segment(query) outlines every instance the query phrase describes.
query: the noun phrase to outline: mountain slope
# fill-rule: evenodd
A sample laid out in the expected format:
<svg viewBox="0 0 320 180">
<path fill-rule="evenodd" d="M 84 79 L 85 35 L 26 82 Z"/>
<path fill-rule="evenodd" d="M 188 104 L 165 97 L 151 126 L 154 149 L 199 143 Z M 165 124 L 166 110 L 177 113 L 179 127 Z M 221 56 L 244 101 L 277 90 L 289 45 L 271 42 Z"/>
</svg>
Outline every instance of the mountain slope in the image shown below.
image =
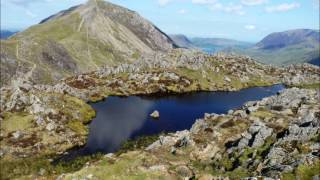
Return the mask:
<svg viewBox="0 0 320 180">
<path fill-rule="evenodd" d="M 249 55 L 266 64 L 285 65 L 300 63 L 309 62 L 316 59 L 319 59 L 320 55 L 320 45 L 319 47 L 320 39 L 319 30 L 301 29 L 291 30 L 277 33 L 273 33 L 267 36 L 253 47 L 244 50 L 235 48 L 228 51 L 233 52 L 241 54 Z"/>
<path fill-rule="evenodd" d="M 182 48 L 193 49 L 197 49 L 197 48 L 185 35 L 179 34 L 173 34 L 175 35 L 170 35 L 170 38 L 174 41 L 176 45 Z"/>
<path fill-rule="evenodd" d="M 309 29 L 299 29 L 295 30 L 291 30 L 283 32 L 273 33 L 267 36 L 258 43 L 256 44 L 255 48 L 260 49 L 278 49 L 292 45 L 308 42 L 311 44 L 315 44 L 320 41 L 319 40 L 320 36 L 319 31 L 317 31 Z"/>
<path fill-rule="evenodd" d="M 193 45 L 201 49 L 206 52 L 213 53 L 224 50 L 224 49 L 235 48 L 247 48 L 251 46 L 252 46 L 252 44 L 248 42 L 244 42 L 230 39 L 218 38 L 192 38 L 191 41 Z"/>
<path fill-rule="evenodd" d="M 58 13 L 44 20 L 39 24 L 31 27 L 25 31 L 18 33 L 7 40 L 1 42 L 2 47 L 1 52 L 1 84 L 8 83 L 12 77 L 22 75 L 32 70 L 31 76 L 33 80 L 44 83 L 49 83 L 67 76 L 77 73 L 81 73 L 95 70 L 105 65 L 116 65 L 125 62 L 129 62 L 137 60 L 141 55 L 153 53 L 155 51 L 167 51 L 175 47 L 175 45 L 170 38 L 151 23 L 140 16 L 135 12 L 101 0 L 89 0 L 86 4 L 73 7 L 67 10 Z"/>
</svg>

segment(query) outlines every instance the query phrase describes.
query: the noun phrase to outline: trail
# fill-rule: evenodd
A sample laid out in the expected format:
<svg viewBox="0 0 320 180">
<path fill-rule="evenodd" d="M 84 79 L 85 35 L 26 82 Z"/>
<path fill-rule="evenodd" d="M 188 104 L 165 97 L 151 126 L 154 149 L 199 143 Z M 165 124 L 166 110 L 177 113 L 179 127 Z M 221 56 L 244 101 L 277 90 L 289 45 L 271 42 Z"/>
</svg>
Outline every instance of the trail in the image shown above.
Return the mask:
<svg viewBox="0 0 320 180">
<path fill-rule="evenodd" d="M 26 64 L 30 64 L 30 63 L 34 65 L 32 66 L 31 70 L 26 73 L 22 75 L 22 79 L 29 80 L 32 78 L 32 75 L 34 71 L 37 67 L 37 64 L 29 61 L 24 60 L 26 59 L 20 58 L 19 47 L 19 43 L 21 42 L 17 41 L 16 52 L 16 57 L 18 65 L 18 67 L 22 67 L 24 65 L 20 62 L 25 62 Z"/>
<path fill-rule="evenodd" d="M 86 37 L 87 41 L 86 39 L 87 49 L 87 53 L 89 60 L 90 58 L 90 62 L 92 62 L 92 63 L 96 68 L 96 69 L 100 68 L 96 65 L 97 64 L 93 62 L 90 50 L 89 45 L 89 41 L 88 43 L 89 39 L 89 31 L 87 26 L 87 30 L 86 35 L 87 33 Z"/>
<path fill-rule="evenodd" d="M 83 17 L 78 27 L 78 30 L 76 31 L 80 32 L 83 24 L 84 23 L 84 19 Z"/>
</svg>

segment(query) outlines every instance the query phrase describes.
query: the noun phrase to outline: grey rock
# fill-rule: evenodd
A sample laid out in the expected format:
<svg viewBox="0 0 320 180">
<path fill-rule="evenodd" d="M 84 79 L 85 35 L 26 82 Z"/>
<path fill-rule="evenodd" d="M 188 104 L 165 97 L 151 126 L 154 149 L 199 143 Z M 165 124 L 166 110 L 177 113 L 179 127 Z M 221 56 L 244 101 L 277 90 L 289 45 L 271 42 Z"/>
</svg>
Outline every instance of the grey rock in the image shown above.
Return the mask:
<svg viewBox="0 0 320 180">
<path fill-rule="evenodd" d="M 15 139 L 19 139 L 23 137 L 23 133 L 21 131 L 17 131 L 13 133 L 12 134 L 13 138 Z"/>
<path fill-rule="evenodd" d="M 149 115 L 153 118 L 159 118 L 160 116 L 160 115 L 159 111 L 156 110 Z"/>
<path fill-rule="evenodd" d="M 178 166 L 176 169 L 177 174 L 181 176 L 182 177 L 186 178 L 190 178 L 193 177 L 193 172 L 186 166 Z"/>
<path fill-rule="evenodd" d="M 56 128 L 56 124 L 53 122 L 49 122 L 51 123 L 47 124 L 46 128 L 48 131 L 52 131 Z"/>
</svg>

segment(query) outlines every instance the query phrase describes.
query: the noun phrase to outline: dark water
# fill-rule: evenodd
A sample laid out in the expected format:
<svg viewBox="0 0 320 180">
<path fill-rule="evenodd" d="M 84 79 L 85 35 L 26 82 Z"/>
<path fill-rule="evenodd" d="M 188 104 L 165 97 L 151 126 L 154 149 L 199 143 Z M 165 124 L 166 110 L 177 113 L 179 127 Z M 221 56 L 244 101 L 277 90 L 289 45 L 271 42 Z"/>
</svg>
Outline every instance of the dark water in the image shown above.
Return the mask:
<svg viewBox="0 0 320 180">
<path fill-rule="evenodd" d="M 311 64 L 318 66 L 320 66 L 320 57 L 318 58 L 316 58 L 308 62 Z"/>
<path fill-rule="evenodd" d="M 268 87 L 259 87 L 247 89 L 235 92 L 201 92 L 189 94 L 169 96 L 159 98 L 141 97 L 133 96 L 124 98 L 122 97 L 109 97 L 104 101 L 91 104 L 97 113 L 97 116 L 90 125 L 90 131 L 87 144 L 81 149 L 71 153 L 79 155 L 90 154 L 98 152 L 102 152 L 107 153 L 116 151 L 122 143 L 129 139 L 144 135 L 152 135 L 164 132 L 174 132 L 180 130 L 190 129 L 195 120 L 204 116 L 204 113 L 225 113 L 229 110 L 241 107 L 246 101 L 258 100 L 268 96 L 273 95 L 285 88 L 281 84 Z M 157 120 L 153 119 L 148 115 L 157 109 L 160 113 L 160 118 Z"/>
</svg>

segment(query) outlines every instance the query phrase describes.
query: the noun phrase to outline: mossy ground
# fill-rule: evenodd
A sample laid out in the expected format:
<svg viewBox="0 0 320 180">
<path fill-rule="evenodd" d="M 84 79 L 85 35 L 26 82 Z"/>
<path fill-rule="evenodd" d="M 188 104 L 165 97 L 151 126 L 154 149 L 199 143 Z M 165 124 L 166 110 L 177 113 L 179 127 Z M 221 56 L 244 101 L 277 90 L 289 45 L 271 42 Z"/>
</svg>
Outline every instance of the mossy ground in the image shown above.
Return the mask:
<svg viewBox="0 0 320 180">
<path fill-rule="evenodd" d="M 297 179 L 304 180 L 312 180 L 314 176 L 318 175 L 319 177 L 320 173 L 320 160 L 318 160 L 315 164 L 311 165 L 301 165 L 297 167 L 294 171 L 295 172 L 289 173 L 283 173 L 282 175 L 282 179 L 285 180 Z"/>
<path fill-rule="evenodd" d="M 131 151 L 138 150 L 138 149 L 142 150 L 147 147 L 147 146 L 151 144 L 159 139 L 159 135 L 152 135 L 150 136 L 142 136 L 135 138 L 137 139 L 129 140 L 127 141 L 122 144 L 120 148 L 120 149 L 115 153 L 119 155 L 126 152 Z"/>
<path fill-rule="evenodd" d="M 315 83 L 311 84 L 301 84 L 289 86 L 292 87 L 296 87 L 306 89 L 320 89 L 320 83 Z"/>
<path fill-rule="evenodd" d="M 108 160 L 109 159 L 104 159 L 99 162 L 95 165 L 77 172 L 72 175 L 68 175 L 64 178 L 70 180 L 75 178 L 78 179 L 84 178 L 91 174 L 92 174 L 95 179 L 117 179 L 122 180 L 131 179 L 135 180 L 148 179 L 152 180 L 155 179 L 168 179 L 168 176 L 165 176 L 163 173 L 155 171 L 148 171 L 144 170 L 144 168 L 146 161 L 150 161 L 152 157 L 146 156 L 145 152 L 134 151 L 129 153 L 121 155 L 115 163 L 112 159 Z"/>
<path fill-rule="evenodd" d="M 3 120 L 1 123 L 1 132 L 5 134 L 16 131 L 22 131 L 31 128 L 33 125 L 34 120 L 34 116 L 27 113 L 21 112 L 16 113 L 8 112 L 4 112 L 3 115 Z"/>
<path fill-rule="evenodd" d="M 72 161 L 67 161 L 69 162 L 63 161 L 59 162 L 55 164 L 50 161 L 58 157 L 54 155 L 50 156 L 37 156 L 28 158 L 16 159 L 9 159 L 0 161 L 0 169 L 1 167 L 0 175 L 0 179 L 4 180 L 17 178 L 18 179 L 35 179 L 35 177 L 39 176 L 40 170 L 44 171 L 43 176 L 47 177 L 44 179 L 54 179 L 61 174 L 66 173 L 74 172 L 81 169 L 88 162 L 92 163 L 102 158 L 102 154 L 94 154 L 96 155 L 78 157 L 78 158 Z"/>
<path fill-rule="evenodd" d="M 28 175 L 36 175 L 41 168 L 45 169 L 48 175 L 57 175 L 62 173 L 74 171 L 82 168 L 84 164 L 92 159 L 97 158 L 98 155 L 83 157 L 69 163 L 60 163 L 57 165 L 52 165 L 48 159 L 53 159 L 57 157 L 56 153 L 60 151 L 64 152 L 76 145 L 73 143 L 82 143 L 80 142 L 67 143 L 58 131 L 50 132 L 43 127 L 36 125 L 35 116 L 25 112 L 3 112 L 3 119 L 1 122 L 1 135 L 7 137 L 0 140 L 1 149 L 6 149 L 4 156 L 0 158 L 1 172 L 1 179 L 21 178 Z M 58 114 L 52 117 L 56 122 L 62 121 L 61 117 L 65 116 L 66 125 L 62 131 L 65 133 L 70 133 L 70 130 L 74 132 L 74 136 L 84 141 L 88 133 L 88 128 L 86 124 L 90 122 L 95 115 L 95 112 L 90 105 L 79 99 L 71 96 L 54 93 L 38 93 L 37 96 L 41 99 L 45 98 L 48 107 L 56 111 Z M 17 139 L 13 139 L 10 134 L 18 130 L 23 132 L 23 137 Z M 22 157 L 17 155 L 6 152 L 7 150 L 13 149 L 17 149 L 17 152 L 25 153 L 27 157 Z M 37 143 L 41 143 L 41 150 L 36 149 L 34 148 Z"/>
</svg>

